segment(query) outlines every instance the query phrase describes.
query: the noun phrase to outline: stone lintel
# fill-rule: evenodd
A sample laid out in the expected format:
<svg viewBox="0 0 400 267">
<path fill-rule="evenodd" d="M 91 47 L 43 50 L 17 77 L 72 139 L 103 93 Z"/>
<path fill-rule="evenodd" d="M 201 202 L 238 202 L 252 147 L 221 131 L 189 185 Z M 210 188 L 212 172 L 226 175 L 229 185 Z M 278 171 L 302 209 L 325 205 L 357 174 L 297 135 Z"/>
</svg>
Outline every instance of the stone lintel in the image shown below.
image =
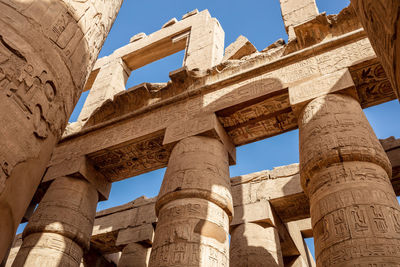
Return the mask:
<svg viewBox="0 0 400 267">
<path fill-rule="evenodd" d="M 116 241 L 116 246 L 122 246 L 127 245 L 133 243 L 144 243 L 150 245 L 153 243 L 154 233 L 154 229 L 152 224 L 144 224 L 137 227 L 132 228 L 130 227 L 120 230 Z"/>
<path fill-rule="evenodd" d="M 274 104 L 284 103 L 284 113 L 277 113 L 283 110 L 264 116 L 265 112 L 260 116 L 256 111 L 254 116 L 246 110 L 247 104 L 254 104 L 253 100 L 259 97 L 276 94 L 286 88 L 319 76 L 323 73 L 331 73 L 343 68 L 350 67 L 373 56 L 373 51 L 368 41 L 361 32 L 356 32 L 304 50 L 298 53 L 288 55 L 269 63 L 257 63 L 253 70 L 249 70 L 248 62 L 244 61 L 245 66 L 242 70 L 223 71 L 188 83 L 182 90 L 182 84 L 172 83 L 168 90 L 162 90 L 156 95 L 149 94 L 139 98 L 134 91 L 127 91 L 114 97 L 114 101 L 106 105 L 94 116 L 95 120 L 81 131 L 65 138 L 55 149 L 52 160 L 52 164 L 57 164 L 67 158 L 82 155 L 96 155 L 110 153 L 116 153 L 129 148 L 131 143 L 140 142 L 149 136 L 153 137 L 152 133 L 159 133 L 162 141 L 164 131 L 172 121 L 187 120 L 201 114 L 217 112 L 222 124 L 221 116 L 218 113 L 222 110 L 237 105 L 242 105 L 242 110 L 247 112 L 245 125 L 233 116 L 227 118 L 233 123 L 223 124 L 235 145 L 245 144 L 279 134 L 297 128 L 297 121 L 290 105 L 288 97 L 274 98 Z M 386 96 L 383 100 L 380 83 L 372 83 L 377 85 L 373 91 L 369 90 L 370 79 L 363 79 L 361 74 L 357 88 L 359 95 L 365 95 L 363 105 L 371 106 L 369 99 L 373 98 L 373 106 L 390 100 Z M 102 169 L 106 170 L 115 181 L 123 179 L 166 166 L 166 162 L 161 164 L 157 161 L 157 166 L 150 164 L 146 169 L 134 172 L 133 168 L 127 172 L 127 168 L 116 168 L 114 174 L 107 171 L 117 165 L 112 164 L 102 165 Z M 254 105 L 253 111 L 260 106 L 270 107 L 270 103 L 264 104 L 260 102 L 258 106 Z M 136 99 L 127 105 L 122 104 L 131 99 Z M 280 124 L 276 124 L 275 116 L 279 116 Z M 358 75 L 364 71 L 361 67 L 354 77 Z M 126 166 L 123 160 L 118 166 Z M 107 142 L 103 140 L 107 135 Z"/>
<path fill-rule="evenodd" d="M 96 170 L 86 157 L 80 157 L 72 160 L 66 161 L 60 164 L 49 167 L 43 179 L 42 183 L 50 182 L 60 177 L 68 176 L 77 177 L 85 179 L 95 187 L 99 194 L 99 200 L 107 200 L 111 189 L 111 183 L 100 173 Z"/>
<path fill-rule="evenodd" d="M 299 113 L 306 104 L 312 100 L 318 97 L 332 93 L 342 92 L 347 89 L 349 89 L 345 93 L 349 94 L 358 100 L 357 93 L 353 79 L 348 69 L 346 68 L 341 70 L 334 72 L 330 74 L 319 76 L 308 81 L 298 84 L 289 87 L 289 97 L 292 108 L 296 115 L 300 114 Z"/>
<path fill-rule="evenodd" d="M 213 137 L 218 139 L 222 142 L 229 154 L 230 165 L 236 164 L 236 149 L 229 137 L 220 123 L 216 115 L 212 113 L 186 121 L 179 121 L 172 124 L 166 128 L 165 137 L 164 135 L 163 145 L 165 145 L 178 142 L 183 139 L 193 136 L 197 135 Z"/>
<path fill-rule="evenodd" d="M 255 46 L 244 36 L 240 35 L 236 40 L 236 41 L 231 44 L 225 49 L 225 53 L 224 57 L 222 61 L 238 59 L 240 59 L 245 56 L 255 53 L 257 50 Z"/>
<path fill-rule="evenodd" d="M 223 57 L 224 39 L 224 33 L 218 21 L 214 18 L 212 18 L 208 10 L 204 10 L 200 12 L 194 12 L 179 22 L 175 17 L 169 21 L 159 30 L 143 38 L 134 36 L 134 41 L 123 47 L 116 50 L 109 56 L 98 59 L 92 72 L 96 72 L 100 68 L 109 61 L 118 58 L 122 58 L 130 70 L 134 70 L 175 53 L 186 49 L 185 65 L 190 69 L 208 69 L 220 63 Z M 91 85 L 90 83 L 85 86 L 85 90 L 90 89 Z M 185 38 L 174 39 L 181 36 Z M 88 80 L 93 81 L 93 78 Z"/>
<path fill-rule="evenodd" d="M 231 227 L 237 225 L 245 223 L 262 223 L 266 224 L 270 227 L 276 227 L 276 218 L 273 213 L 272 208 L 270 204 L 266 199 L 261 201 L 249 204 L 237 206 L 234 207 L 234 214 L 235 214 L 231 223 Z"/>
</svg>

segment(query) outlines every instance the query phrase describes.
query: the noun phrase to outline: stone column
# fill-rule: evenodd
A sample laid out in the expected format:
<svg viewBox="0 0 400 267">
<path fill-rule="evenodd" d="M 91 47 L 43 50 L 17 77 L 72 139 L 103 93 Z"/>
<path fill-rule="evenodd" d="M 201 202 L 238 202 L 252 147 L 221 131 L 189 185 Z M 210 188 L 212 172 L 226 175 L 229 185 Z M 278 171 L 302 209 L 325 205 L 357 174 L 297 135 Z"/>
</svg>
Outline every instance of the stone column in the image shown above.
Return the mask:
<svg viewBox="0 0 400 267">
<path fill-rule="evenodd" d="M 0 127 L 0 204 L 0 261 L 2 260 L 13 239 L 16 230 L 39 184 L 54 147 L 61 136 L 74 107 L 80 96 L 82 89 L 121 5 L 122 0 L 96 1 L 50 0 L 43 1 L 34 0 L 0 0 L 0 120 L 2 127 Z"/>
<path fill-rule="evenodd" d="M 391 170 L 391 165 L 384 151 L 367 120 L 358 102 L 350 96 L 337 94 L 332 94 L 316 98 L 306 105 L 299 117 L 300 141 L 300 157 L 301 179 L 303 188 L 310 200 L 310 208 L 314 238 L 317 266 L 397 266 L 400 261 L 400 208 L 390 182 Z"/>
<path fill-rule="evenodd" d="M 133 227 L 129 227 L 119 231 L 117 239 L 115 245 L 119 247 L 123 247 L 122 254 L 120 260 L 118 264 L 119 267 L 147 267 L 149 262 L 150 254 L 153 241 L 154 237 L 154 229 L 153 225 L 149 223 L 146 223 L 139 226 Z M 132 219 L 130 220 L 142 223 L 141 222 L 149 220 L 152 216 L 148 216 L 154 212 L 154 205 L 147 205 L 140 208 L 134 213 L 136 217 L 141 218 L 140 221 Z M 148 210 L 141 209 L 145 207 Z M 151 212 L 149 215 L 149 207 Z"/>
<path fill-rule="evenodd" d="M 205 137 L 195 136 L 186 138 L 177 143 L 172 152 L 167 169 L 156 204 L 156 211 L 158 215 L 158 220 L 150 261 L 150 266 L 201 266 L 208 267 L 229 265 L 229 225 L 232 215 L 232 199 L 230 186 L 228 153 L 222 143 L 216 139 Z"/>
<path fill-rule="evenodd" d="M 398 67 L 400 60 L 400 15 L 400 2 L 397 0 L 351 0 L 351 3 L 355 10 L 359 19 L 360 20 L 377 55 L 387 75 L 398 98 L 400 99 L 400 68 Z"/>
<path fill-rule="evenodd" d="M 151 247 L 142 244 L 136 243 L 131 243 L 124 247 L 120 260 L 118 264 L 118 267 L 147 267 L 148 265 L 151 249 Z"/>
<path fill-rule="evenodd" d="M 278 230 L 274 227 L 268 227 L 264 228 L 263 226 L 256 223 L 245 223 L 235 227 L 231 233 L 230 260 L 230 267 L 272 266 L 283 266 L 283 261 Z"/>
<path fill-rule="evenodd" d="M 12 266 L 44 266 L 48 267 L 67 266 L 79 266 L 84 252 L 89 249 L 90 241 L 96 210 L 98 199 L 98 193 L 94 187 L 84 179 L 68 177 L 62 177 L 53 181 L 40 204 L 30 220 L 23 233 L 23 243 Z"/>
</svg>

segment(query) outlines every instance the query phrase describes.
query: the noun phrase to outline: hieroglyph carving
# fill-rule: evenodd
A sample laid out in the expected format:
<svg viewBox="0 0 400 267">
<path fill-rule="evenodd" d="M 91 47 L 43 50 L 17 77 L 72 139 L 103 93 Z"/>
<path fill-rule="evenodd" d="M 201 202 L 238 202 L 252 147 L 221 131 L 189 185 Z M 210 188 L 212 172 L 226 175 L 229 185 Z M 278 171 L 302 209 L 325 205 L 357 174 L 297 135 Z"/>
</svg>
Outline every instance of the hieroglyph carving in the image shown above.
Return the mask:
<svg viewBox="0 0 400 267">
<path fill-rule="evenodd" d="M 2 12 L 12 19 L 7 22 L 1 22 L 3 29 L 0 33 L 0 85 L 4 93 L 24 115 L 27 125 L 31 125 L 34 136 L 40 139 L 46 139 L 50 133 L 58 138 L 61 134 L 67 119 L 80 94 L 81 89 L 94 62 L 119 9 L 122 0 L 104 1 L 74 0 L 44 2 L 30 1 L 19 2 L 2 0 Z M 26 153 L 14 153 L 10 149 L 10 153 L 1 152 L 1 166 L 0 177 L 3 178 L 8 176 L 16 164 L 25 160 L 28 155 L 22 156 Z M 12 35 L 19 29 L 24 29 L 28 38 L 35 38 L 29 44 L 24 40 Z M 60 64 L 59 58 L 54 54 L 58 54 L 66 67 L 56 67 L 52 69 L 48 66 Z M 44 54 L 53 49 L 55 50 L 53 56 L 45 59 Z M 19 22 L 12 27 L 6 26 L 14 20 Z M 26 20 L 32 18 L 38 25 Z M 36 50 L 44 50 L 39 53 L 35 53 Z M 39 41 L 42 34 L 44 41 Z M 40 30 L 41 34 L 34 34 Z M 74 86 L 69 82 L 73 82 Z"/>
<path fill-rule="evenodd" d="M 361 104 L 363 108 L 364 108 L 387 101 L 394 100 L 396 96 L 385 72 L 382 65 L 375 60 L 371 61 L 373 62 L 368 61 L 352 67 L 350 69 L 352 77 L 357 88 L 358 96 Z"/>
<path fill-rule="evenodd" d="M 58 94 L 56 83 L 53 78 L 53 74 L 42 65 L 28 56 L 24 56 L 13 44 L 0 35 L 0 86 L 5 97 L 15 105 L 16 109 L 14 112 L 21 112 L 25 120 L 31 127 L 28 128 L 36 138 L 45 139 L 51 134 L 56 136 L 60 136 L 67 114 L 60 101 L 55 101 Z M 3 185 L 4 179 L 10 175 L 15 165 L 20 162 L 26 159 L 29 155 L 21 149 L 21 151 L 6 150 L 0 151 L 1 160 L 0 179 L 0 185 Z M 6 144 L 2 147 L 7 148 L 11 144 Z"/>
<path fill-rule="evenodd" d="M 390 179 L 392 169 L 389 160 L 356 100 L 349 96 L 332 94 L 322 97 L 316 98 L 306 106 L 299 118 L 301 183 L 310 200 L 310 210 L 315 241 L 316 255 L 317 264 L 321 266 L 339 266 L 360 264 L 361 267 L 371 263 L 377 266 L 396 266 L 400 256 L 398 252 L 400 241 L 400 234 L 397 230 L 397 220 L 400 208 L 391 184 Z"/>
<path fill-rule="evenodd" d="M 1 260 L 23 215 L 41 179 L 54 147 L 60 137 L 70 115 L 81 93 L 84 84 L 103 43 L 119 10 L 122 0 L 52 0 L 42 1 L 28 0 L 24 1 L 0 0 L 0 100 L 1 106 L 0 121 L 2 125 L 0 132 L 0 201 L 0 217 L 5 218 L 0 223 L 0 234 L 4 241 L 0 246 L 0 258 Z M 14 200 L 18 195 L 18 201 Z"/>
<path fill-rule="evenodd" d="M 89 157 L 92 161 L 106 177 L 114 181 L 120 179 L 126 178 L 138 175 L 151 169 L 157 169 L 166 166 L 170 154 L 173 146 L 172 144 L 167 145 L 163 145 L 163 136 L 157 136 L 140 142 L 135 142 L 131 144 L 108 149 L 108 150 L 98 153 L 90 154 Z"/>
<path fill-rule="evenodd" d="M 385 70 L 398 97 L 400 97 L 400 69 L 398 65 L 400 57 L 400 42 L 398 39 L 400 32 L 400 3 L 396 0 L 351 0 L 352 4 L 357 14 L 367 33 L 372 45 L 374 48 Z"/>
</svg>

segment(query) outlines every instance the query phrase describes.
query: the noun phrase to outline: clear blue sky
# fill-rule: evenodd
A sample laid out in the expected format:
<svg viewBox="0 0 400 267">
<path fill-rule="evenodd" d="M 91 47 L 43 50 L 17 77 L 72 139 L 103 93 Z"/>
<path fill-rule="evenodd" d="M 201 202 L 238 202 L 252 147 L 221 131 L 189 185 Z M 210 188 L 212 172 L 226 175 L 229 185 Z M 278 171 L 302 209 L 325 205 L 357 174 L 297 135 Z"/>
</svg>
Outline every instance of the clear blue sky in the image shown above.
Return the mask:
<svg viewBox="0 0 400 267">
<path fill-rule="evenodd" d="M 134 35 L 140 32 L 151 33 L 160 29 L 163 24 L 175 16 L 179 20 L 183 14 L 195 9 L 201 10 L 208 9 L 213 17 L 217 18 L 221 24 L 226 34 L 225 46 L 229 45 L 240 35 L 246 36 L 260 51 L 280 38 L 287 39 L 280 11 L 279 0 L 249 0 L 245 1 L 233 0 L 204 0 L 200 1 L 186 0 L 177 0 L 139 1 L 125 0 L 117 19 L 101 52 L 100 57 L 111 54 L 114 50 L 129 43 L 129 39 Z M 293 131 L 279 136 L 237 148 L 238 164 L 230 169 L 231 177 L 298 162 L 298 131 Z M 98 210 L 104 209 L 123 204 L 133 200 L 143 195 L 150 197 L 157 196 L 165 170 L 163 169 L 119 182 L 113 184 L 112 190 L 108 201 L 99 203 Z M 365 110 L 368 117 L 379 138 L 386 138 L 392 135 L 400 138 L 400 125 L 397 120 L 400 116 L 400 106 L 396 100 L 392 102 Z M 168 73 L 180 67 L 183 59 L 183 51 L 164 59 L 156 62 L 133 72 L 128 82 L 128 88 L 143 82 L 168 82 Z M 350 0 L 316 0 L 321 13 L 325 11 L 329 14 L 335 14 L 348 5 Z M 75 121 L 88 93 L 84 93 L 70 121 Z"/>
</svg>

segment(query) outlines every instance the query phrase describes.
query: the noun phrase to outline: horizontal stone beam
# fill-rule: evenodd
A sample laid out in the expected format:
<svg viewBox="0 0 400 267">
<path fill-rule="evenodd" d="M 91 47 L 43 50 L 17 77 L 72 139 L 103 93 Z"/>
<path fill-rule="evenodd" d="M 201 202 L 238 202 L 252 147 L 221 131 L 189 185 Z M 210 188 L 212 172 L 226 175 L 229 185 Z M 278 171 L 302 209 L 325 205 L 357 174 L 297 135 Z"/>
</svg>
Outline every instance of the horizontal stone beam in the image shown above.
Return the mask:
<svg viewBox="0 0 400 267">
<path fill-rule="evenodd" d="M 273 169 L 231 178 L 233 199 L 235 212 L 239 209 L 239 215 L 241 210 L 253 210 L 249 207 L 260 205 L 267 199 L 280 218 L 285 222 L 294 221 L 310 217 L 309 210 L 309 201 L 304 193 L 300 183 L 299 164 L 293 164 L 288 166 L 278 167 Z M 393 175 L 391 180 L 396 195 L 400 196 L 400 140 L 393 137 L 381 141 L 382 144 L 392 164 Z M 260 221 L 264 221 L 269 219 L 267 212 L 258 212 L 253 208 L 254 212 L 246 215 L 247 220 Z"/>
<path fill-rule="evenodd" d="M 216 113 L 219 120 L 235 146 L 242 145 L 298 128 L 297 121 L 289 100 L 290 94 L 287 88 L 297 88 L 303 84 L 315 79 L 322 79 L 328 75 L 334 76 L 343 71 L 347 82 L 349 77 L 349 70 L 363 106 L 369 106 L 369 99 L 373 97 L 373 103 L 378 105 L 380 97 L 385 102 L 395 97 L 391 90 L 376 92 L 364 85 L 372 82 L 363 80 L 362 71 L 376 66 L 377 62 L 357 67 L 356 62 L 370 61 L 375 55 L 369 43 L 361 30 L 291 54 L 271 61 L 263 57 L 254 63 L 249 65 L 245 62 L 239 66 L 196 78 L 192 72 L 181 82 L 174 82 L 167 85 L 168 90 L 159 89 L 155 96 L 150 93 L 143 95 L 136 91 L 127 91 L 115 96 L 113 102 L 106 103 L 88 120 L 93 122 L 79 132 L 65 138 L 56 148 L 51 161 L 51 165 L 62 164 L 67 159 L 83 156 L 88 156 L 107 178 L 116 181 L 161 168 L 166 166 L 172 146 L 163 145 L 166 129 L 176 122 L 189 121 L 203 114 Z M 385 80 L 377 80 L 381 84 Z"/>
<path fill-rule="evenodd" d="M 262 223 L 266 225 L 278 227 L 281 219 L 287 228 L 294 221 L 304 237 L 312 237 L 312 232 L 309 220 L 309 204 L 300 184 L 299 164 L 285 166 L 250 174 L 231 178 L 232 191 L 234 206 L 234 216 L 231 227 L 244 223 Z M 132 232 L 125 239 L 131 238 L 137 242 L 149 243 L 152 232 L 151 225 L 155 225 L 157 221 L 155 213 L 155 198 L 147 199 L 142 197 L 131 203 L 105 210 L 97 213 L 91 242 L 100 250 L 108 253 L 116 252 L 121 244 L 125 242 L 121 231 Z M 400 178 L 400 164 L 400 140 L 392 137 L 381 141 L 392 163 L 394 176 L 392 180 L 396 194 L 400 196 L 400 187 L 395 184 Z M 281 229 L 280 234 L 288 239 L 287 246 L 293 248 L 287 234 Z M 141 227 L 151 230 L 143 231 Z M 274 216 L 275 212 L 278 217 Z"/>
<path fill-rule="evenodd" d="M 140 242 L 150 244 L 152 243 L 152 237 L 154 233 L 153 226 L 157 220 L 155 213 L 155 198 L 149 199 L 142 197 L 130 203 L 98 212 L 95 219 L 94 226 L 92 234 L 91 243 L 96 249 L 105 253 L 112 253 L 120 251 L 124 245 L 131 241 L 134 242 Z"/>
<path fill-rule="evenodd" d="M 231 178 L 232 192 L 234 204 L 234 216 L 231 227 L 244 223 L 258 223 L 271 227 L 277 227 L 281 238 L 283 253 L 286 257 L 299 256 L 295 261 L 313 263 L 307 248 L 301 245 L 302 238 L 308 238 L 313 236 L 310 219 L 308 198 L 304 194 L 300 184 L 299 164 L 285 166 L 246 175 Z M 114 253 L 122 250 L 124 246 L 131 242 L 151 245 L 157 220 L 155 212 L 155 204 L 156 198 L 149 199 L 142 197 L 130 203 L 97 212 L 91 240 L 92 247 L 104 254 Z M 400 140 L 391 137 L 380 141 L 392 164 L 393 172 L 392 182 L 396 195 L 400 196 Z M 18 237 L 10 255 L 10 259 L 15 256 L 21 243 Z"/>
</svg>

